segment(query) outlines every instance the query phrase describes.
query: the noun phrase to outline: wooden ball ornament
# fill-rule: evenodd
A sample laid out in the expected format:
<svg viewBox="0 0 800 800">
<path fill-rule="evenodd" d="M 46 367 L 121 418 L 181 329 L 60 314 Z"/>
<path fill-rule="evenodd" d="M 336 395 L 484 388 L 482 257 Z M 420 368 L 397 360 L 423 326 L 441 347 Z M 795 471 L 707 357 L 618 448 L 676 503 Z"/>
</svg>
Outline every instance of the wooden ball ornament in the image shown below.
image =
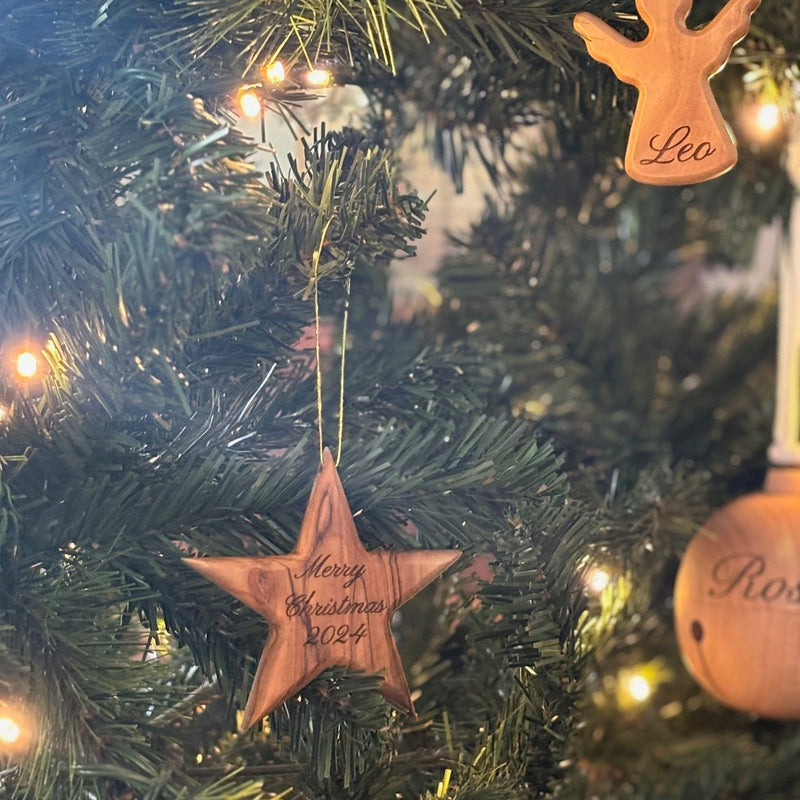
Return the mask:
<svg viewBox="0 0 800 800">
<path fill-rule="evenodd" d="M 764 491 L 739 498 L 713 514 L 702 527 L 686 551 L 677 576 L 674 599 L 676 635 L 686 666 L 695 679 L 718 700 L 736 709 L 776 719 L 800 719 L 800 467 L 769 469 Z"/>
</svg>

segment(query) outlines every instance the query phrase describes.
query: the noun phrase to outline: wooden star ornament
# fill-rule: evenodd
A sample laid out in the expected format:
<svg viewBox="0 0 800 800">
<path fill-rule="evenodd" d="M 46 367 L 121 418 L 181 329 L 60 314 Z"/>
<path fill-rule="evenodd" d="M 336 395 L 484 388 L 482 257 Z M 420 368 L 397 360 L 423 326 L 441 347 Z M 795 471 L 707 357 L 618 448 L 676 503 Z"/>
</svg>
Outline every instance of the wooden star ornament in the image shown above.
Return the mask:
<svg viewBox="0 0 800 800">
<path fill-rule="evenodd" d="M 392 613 L 457 560 L 460 550 L 365 551 L 359 539 L 347 500 L 330 451 L 326 449 L 313 485 L 295 549 L 285 556 L 191 558 L 186 563 L 264 617 L 271 626 L 243 716 L 242 726 L 245 730 L 300 690 L 328 667 L 345 666 L 354 670 L 385 675 L 380 690 L 389 702 L 414 716 L 410 694 L 390 628 Z"/>
</svg>

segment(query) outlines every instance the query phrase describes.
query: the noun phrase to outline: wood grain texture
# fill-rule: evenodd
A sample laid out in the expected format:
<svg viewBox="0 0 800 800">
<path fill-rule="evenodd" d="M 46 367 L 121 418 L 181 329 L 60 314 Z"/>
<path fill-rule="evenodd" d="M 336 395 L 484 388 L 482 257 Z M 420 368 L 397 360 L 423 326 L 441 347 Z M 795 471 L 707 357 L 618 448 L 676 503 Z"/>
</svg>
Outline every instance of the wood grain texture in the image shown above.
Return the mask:
<svg viewBox="0 0 800 800">
<path fill-rule="evenodd" d="M 243 728 L 248 728 L 301 689 L 328 667 L 343 666 L 367 673 L 384 673 L 381 691 L 389 702 L 413 715 L 413 704 L 390 628 L 392 615 L 397 609 L 458 559 L 459 550 L 366 551 L 359 539 L 348 503 L 330 452 L 325 450 L 322 466 L 316 476 L 295 549 L 285 556 L 251 557 L 226 557 L 187 559 L 189 565 L 264 617 L 271 627 L 244 713 Z"/>
<path fill-rule="evenodd" d="M 699 31 L 686 28 L 686 18 L 691 9 L 691 0 L 637 0 L 637 9 L 648 27 L 648 36 L 641 42 L 630 41 L 591 13 L 579 12 L 574 19 L 574 28 L 585 41 L 591 57 L 610 66 L 620 80 L 637 87 L 639 95 L 625 157 L 625 171 L 637 181 L 650 184 L 690 184 L 714 178 L 729 170 L 737 162 L 737 151 L 711 91 L 709 78 L 724 66 L 735 43 L 746 35 L 752 12 L 758 7 L 760 0 L 730 0 L 713 20 Z"/>
<path fill-rule="evenodd" d="M 776 489 L 739 498 L 711 516 L 689 545 L 678 572 L 675 589 L 675 623 L 677 639 L 687 668 L 699 683 L 719 700 L 737 709 L 779 719 L 800 719 L 800 469 L 772 469 L 765 485 Z"/>
</svg>

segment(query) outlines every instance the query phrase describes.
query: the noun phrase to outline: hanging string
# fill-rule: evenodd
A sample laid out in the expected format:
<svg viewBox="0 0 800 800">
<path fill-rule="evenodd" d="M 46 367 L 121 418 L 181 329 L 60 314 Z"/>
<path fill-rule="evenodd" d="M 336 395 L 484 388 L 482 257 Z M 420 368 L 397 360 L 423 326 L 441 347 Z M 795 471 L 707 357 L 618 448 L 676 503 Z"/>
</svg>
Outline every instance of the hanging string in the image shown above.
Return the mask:
<svg viewBox="0 0 800 800">
<path fill-rule="evenodd" d="M 315 334 L 316 395 L 320 463 L 323 464 L 324 452 L 323 419 L 322 392 L 322 376 L 320 360 L 320 324 L 318 278 L 320 251 L 316 250 L 313 255 L 314 308 Z"/>
<path fill-rule="evenodd" d="M 323 413 L 322 388 L 321 349 L 321 329 L 319 295 L 319 262 L 322 248 L 328 228 L 333 219 L 329 219 L 323 229 L 319 248 L 314 253 L 312 259 L 313 268 L 315 341 L 316 384 L 317 422 L 318 428 L 320 464 L 324 456 Z M 343 444 L 344 408 L 345 386 L 345 363 L 350 300 L 351 280 L 349 275 L 346 280 L 346 293 L 342 327 L 339 405 L 338 414 L 337 450 L 335 463 L 337 467 L 340 462 Z"/>
<path fill-rule="evenodd" d="M 337 444 L 337 453 L 335 463 L 338 467 L 341 458 L 343 439 L 344 411 L 345 377 L 345 364 L 347 341 L 347 332 L 349 313 L 351 281 L 351 277 L 348 275 L 345 286 L 346 290 L 342 329 L 341 352 L 340 387 L 338 425 Z"/>
</svg>

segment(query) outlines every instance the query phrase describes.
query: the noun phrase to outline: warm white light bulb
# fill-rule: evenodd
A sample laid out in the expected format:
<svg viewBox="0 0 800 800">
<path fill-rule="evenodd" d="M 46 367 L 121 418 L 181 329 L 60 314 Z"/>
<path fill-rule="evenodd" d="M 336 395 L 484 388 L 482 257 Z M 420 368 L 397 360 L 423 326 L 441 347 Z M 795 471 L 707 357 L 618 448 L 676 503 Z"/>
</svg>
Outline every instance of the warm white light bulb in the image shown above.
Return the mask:
<svg viewBox="0 0 800 800">
<path fill-rule="evenodd" d="M 36 373 L 38 369 L 38 359 L 34 354 L 28 351 L 23 351 L 17 355 L 16 362 L 16 369 L 18 374 L 24 378 L 32 378 Z"/>
<path fill-rule="evenodd" d="M 766 133 L 774 131 L 779 126 L 781 119 L 781 112 L 779 106 L 774 103 L 766 103 L 759 106 L 756 116 L 756 122 L 761 131 Z"/>
<path fill-rule="evenodd" d="M 318 68 L 316 69 L 309 70 L 306 76 L 306 80 L 309 85 L 319 87 L 327 86 L 330 82 L 332 77 L 330 72 L 325 69 Z"/>
<path fill-rule="evenodd" d="M 587 590 L 594 594 L 598 595 L 602 593 L 604 589 L 608 586 L 611 577 L 608 571 L 600 567 L 594 567 L 586 574 L 585 583 Z"/>
<path fill-rule="evenodd" d="M 281 83 L 285 78 L 285 69 L 281 61 L 274 61 L 266 67 L 265 73 L 268 80 L 273 83 Z"/>
<path fill-rule="evenodd" d="M 652 693 L 652 689 L 647 679 L 641 674 L 634 673 L 628 677 L 624 688 L 633 700 L 640 703 L 646 701 Z"/>
<path fill-rule="evenodd" d="M 257 117 L 261 112 L 261 102 L 257 95 L 252 91 L 248 91 L 242 93 L 239 97 L 239 103 L 244 115 L 248 117 Z"/>
<path fill-rule="evenodd" d="M 17 742 L 20 738 L 22 732 L 18 723 L 10 717 L 4 716 L 0 716 L 0 743 L 9 745 Z"/>
</svg>

